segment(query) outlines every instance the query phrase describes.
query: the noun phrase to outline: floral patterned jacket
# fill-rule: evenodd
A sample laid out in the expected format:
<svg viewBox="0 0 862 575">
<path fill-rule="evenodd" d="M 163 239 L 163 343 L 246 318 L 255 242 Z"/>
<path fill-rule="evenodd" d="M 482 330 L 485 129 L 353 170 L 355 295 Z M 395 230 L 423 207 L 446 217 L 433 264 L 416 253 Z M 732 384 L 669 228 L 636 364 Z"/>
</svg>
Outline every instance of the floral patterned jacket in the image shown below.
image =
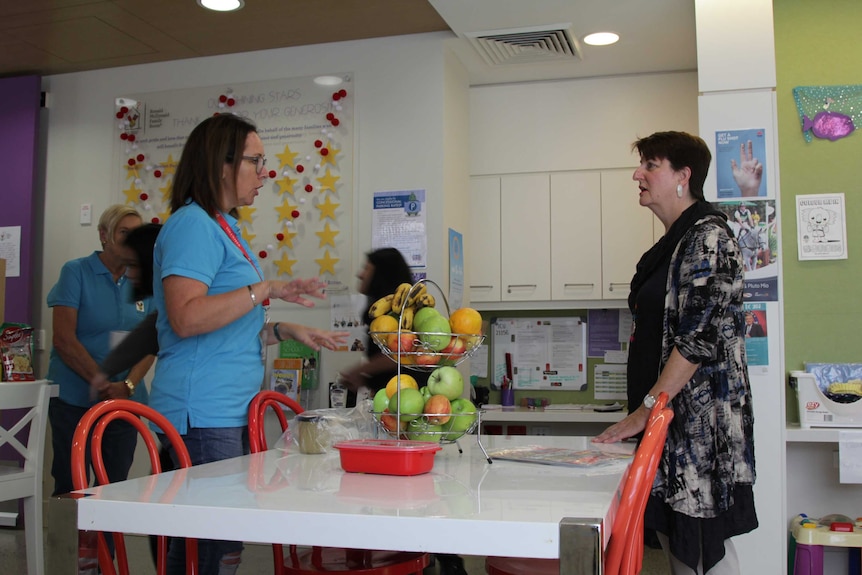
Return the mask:
<svg viewBox="0 0 862 575">
<path fill-rule="evenodd" d="M 755 463 L 753 439 L 753 411 L 744 340 L 743 292 L 743 264 L 739 247 L 726 223 L 719 216 L 706 216 L 695 223 L 676 247 L 669 268 L 663 327 L 662 370 L 674 346 L 689 362 L 701 364 L 690 381 L 672 401 L 675 416 L 669 429 L 666 446 L 653 489 L 653 494 L 662 497 L 675 511 L 693 517 L 714 517 L 732 507 L 734 487 L 738 484 L 753 484 L 755 480 Z"/>
</svg>

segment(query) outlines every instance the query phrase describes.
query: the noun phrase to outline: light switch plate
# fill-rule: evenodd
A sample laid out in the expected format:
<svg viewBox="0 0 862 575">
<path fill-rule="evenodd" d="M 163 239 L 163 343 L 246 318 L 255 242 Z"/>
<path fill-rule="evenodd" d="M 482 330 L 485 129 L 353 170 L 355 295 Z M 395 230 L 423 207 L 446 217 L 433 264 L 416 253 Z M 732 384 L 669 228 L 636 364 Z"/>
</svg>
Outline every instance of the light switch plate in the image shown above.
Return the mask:
<svg viewBox="0 0 862 575">
<path fill-rule="evenodd" d="M 80 225 L 90 225 L 92 222 L 92 204 L 86 203 L 80 205 Z"/>
</svg>

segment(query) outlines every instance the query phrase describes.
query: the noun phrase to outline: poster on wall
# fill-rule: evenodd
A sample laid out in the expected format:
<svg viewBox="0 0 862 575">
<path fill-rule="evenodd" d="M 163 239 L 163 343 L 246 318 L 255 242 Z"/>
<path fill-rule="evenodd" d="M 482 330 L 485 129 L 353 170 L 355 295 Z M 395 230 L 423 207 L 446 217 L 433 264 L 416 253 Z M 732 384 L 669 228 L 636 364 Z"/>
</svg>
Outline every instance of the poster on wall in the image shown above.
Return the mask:
<svg viewBox="0 0 862 575">
<path fill-rule="evenodd" d="M 450 311 L 454 311 L 462 306 L 463 298 L 464 274 L 463 235 L 460 233 L 450 228 L 449 231 L 449 277 L 448 300 Z"/>
<path fill-rule="evenodd" d="M 778 301 L 778 246 L 779 222 L 774 199 L 756 199 L 754 200 L 719 200 L 714 205 L 727 216 L 728 224 L 737 240 L 743 260 L 744 278 L 744 289 L 746 301 Z"/>
<path fill-rule="evenodd" d="M 375 192 L 373 196 L 372 250 L 388 247 L 394 247 L 400 251 L 411 268 L 427 266 L 427 251 L 425 190 L 409 190 L 405 191 L 387 191 Z"/>
<path fill-rule="evenodd" d="M 796 200 L 798 242 L 798 261 L 848 259 L 847 249 L 846 222 L 843 193 L 833 194 L 797 195 Z"/>
<path fill-rule="evenodd" d="M 136 207 L 146 222 L 160 223 L 168 220 L 172 180 L 188 134 L 203 120 L 215 114 L 235 114 L 253 122 L 265 147 L 267 178 L 252 206 L 238 208 L 238 221 L 243 239 L 250 245 L 268 279 L 287 280 L 306 277 L 319 277 L 337 289 L 352 283 L 353 159 L 353 86 L 351 73 L 328 77 L 341 82 L 337 86 L 317 84 L 321 77 L 306 77 L 148 93 L 123 94 L 115 98 L 112 119 L 116 126 L 115 155 L 115 180 L 119 202 Z"/>
<path fill-rule="evenodd" d="M 748 129 L 746 130 L 737 130 L 717 131 L 715 135 L 716 148 L 717 198 L 766 197 L 767 187 L 765 167 L 766 155 L 765 129 Z"/>
<path fill-rule="evenodd" d="M 749 373 L 765 374 L 768 369 L 769 360 L 768 353 L 768 345 L 769 329 L 767 318 L 766 303 L 744 303 L 744 337 Z"/>
</svg>

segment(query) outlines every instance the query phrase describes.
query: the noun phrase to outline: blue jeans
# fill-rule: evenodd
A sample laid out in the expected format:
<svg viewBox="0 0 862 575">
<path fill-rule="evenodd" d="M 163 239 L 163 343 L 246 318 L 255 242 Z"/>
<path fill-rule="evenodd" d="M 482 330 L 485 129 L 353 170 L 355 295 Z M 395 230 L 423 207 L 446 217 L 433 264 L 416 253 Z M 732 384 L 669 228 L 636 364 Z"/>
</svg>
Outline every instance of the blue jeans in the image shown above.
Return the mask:
<svg viewBox="0 0 862 575">
<path fill-rule="evenodd" d="M 189 428 L 183 438 L 193 465 L 198 465 L 240 456 L 249 453 L 249 448 L 247 427 L 234 427 L 232 428 Z M 199 575 L 216 575 L 220 573 L 222 559 L 225 555 L 234 554 L 234 558 L 238 564 L 239 555 L 243 549 L 242 542 L 211 540 L 198 540 Z M 167 575 L 185 575 L 185 538 L 172 538 L 168 555 Z M 170 452 L 175 465 L 179 468 L 179 462 L 172 446 Z M 163 445 L 170 446 L 166 436 L 159 434 L 159 438 Z M 222 572 L 231 572 L 229 567 Z M 219 519 L 214 517 L 214 522 Z"/>
</svg>

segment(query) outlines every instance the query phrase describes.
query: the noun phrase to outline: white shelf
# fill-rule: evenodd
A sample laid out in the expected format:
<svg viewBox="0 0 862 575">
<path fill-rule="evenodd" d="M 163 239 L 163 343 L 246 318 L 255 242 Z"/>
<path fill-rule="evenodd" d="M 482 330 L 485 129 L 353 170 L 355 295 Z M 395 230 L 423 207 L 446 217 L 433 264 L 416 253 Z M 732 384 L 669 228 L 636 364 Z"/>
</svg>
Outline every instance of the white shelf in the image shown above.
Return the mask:
<svg viewBox="0 0 862 575">
<path fill-rule="evenodd" d="M 544 410 L 540 408 L 535 409 L 520 407 L 513 408 L 495 409 L 483 411 L 481 418 L 483 423 L 494 423 L 499 422 L 514 423 L 614 423 L 623 419 L 626 415 L 625 411 L 609 412 L 599 412 L 583 410 Z"/>
<path fill-rule="evenodd" d="M 790 425 L 786 427 L 785 443 L 838 443 L 840 431 L 862 431 L 862 428 L 848 428 L 844 427 L 822 428 L 810 428 L 806 429 L 802 428 L 798 425 Z"/>
</svg>

